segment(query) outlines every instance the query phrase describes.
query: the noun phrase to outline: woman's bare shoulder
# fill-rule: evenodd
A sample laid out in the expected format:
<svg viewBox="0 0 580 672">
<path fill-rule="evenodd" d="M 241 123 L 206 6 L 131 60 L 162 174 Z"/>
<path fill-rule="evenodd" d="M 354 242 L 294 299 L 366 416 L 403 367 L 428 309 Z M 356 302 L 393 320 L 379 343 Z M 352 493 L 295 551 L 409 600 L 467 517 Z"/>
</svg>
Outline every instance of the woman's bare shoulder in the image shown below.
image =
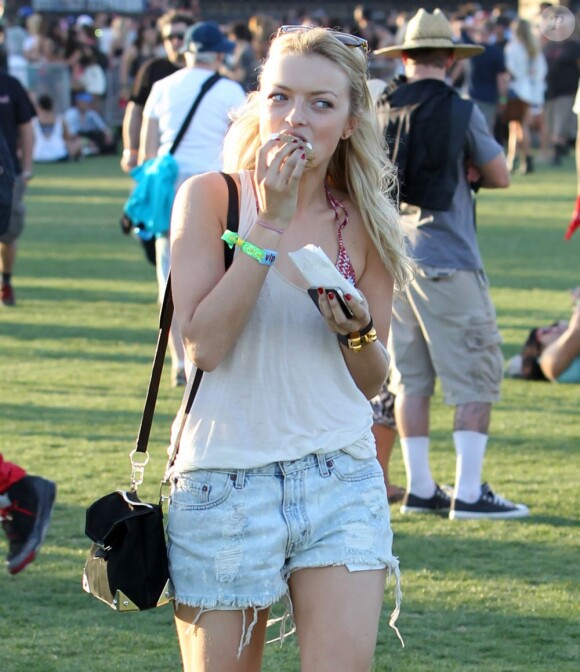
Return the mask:
<svg viewBox="0 0 580 672">
<path fill-rule="evenodd" d="M 192 224 L 195 224 L 195 229 L 211 228 L 217 225 L 224 228 L 228 209 L 228 187 L 224 176 L 219 172 L 207 172 L 190 177 L 179 188 L 174 204 L 172 220 L 172 230 L 183 229 L 190 229 Z M 239 177 L 232 175 L 239 189 Z"/>
<path fill-rule="evenodd" d="M 193 192 L 197 192 L 213 194 L 215 191 L 220 192 L 228 187 L 222 173 L 216 171 L 197 174 L 184 181 L 180 188 L 180 191 Z M 237 175 L 232 175 L 239 183 L 239 179 Z"/>
</svg>

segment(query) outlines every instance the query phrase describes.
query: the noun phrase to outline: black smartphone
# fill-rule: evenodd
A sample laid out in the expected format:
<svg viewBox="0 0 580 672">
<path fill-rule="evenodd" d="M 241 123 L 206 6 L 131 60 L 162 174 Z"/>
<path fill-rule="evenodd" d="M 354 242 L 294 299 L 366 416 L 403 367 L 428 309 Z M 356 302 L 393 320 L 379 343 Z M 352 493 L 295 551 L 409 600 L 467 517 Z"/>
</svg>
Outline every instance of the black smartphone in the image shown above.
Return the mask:
<svg viewBox="0 0 580 672">
<path fill-rule="evenodd" d="M 325 288 L 326 294 L 333 292 L 345 316 L 349 319 L 353 318 L 354 315 L 346 303 L 341 289 L 335 288 Z M 312 287 L 307 290 L 310 297 L 317 307 L 319 309 L 319 297 L 318 288 Z"/>
</svg>

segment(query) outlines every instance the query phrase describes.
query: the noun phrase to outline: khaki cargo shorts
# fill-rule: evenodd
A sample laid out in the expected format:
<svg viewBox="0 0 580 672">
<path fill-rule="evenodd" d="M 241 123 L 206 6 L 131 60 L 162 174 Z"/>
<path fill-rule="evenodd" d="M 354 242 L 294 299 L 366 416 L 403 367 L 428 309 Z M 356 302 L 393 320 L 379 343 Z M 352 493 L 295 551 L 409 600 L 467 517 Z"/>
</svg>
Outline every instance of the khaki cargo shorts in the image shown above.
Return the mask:
<svg viewBox="0 0 580 672">
<path fill-rule="evenodd" d="M 495 309 L 489 295 L 487 279 L 483 271 L 465 271 L 444 269 L 422 268 L 403 294 L 397 298 L 394 304 L 389 348 L 392 358 L 390 390 L 396 394 L 430 398 L 434 392 L 436 376 L 440 379 L 446 404 L 457 405 L 475 402 L 494 402 L 499 399 L 503 370 L 503 356 L 500 348 L 501 338 L 497 328 Z"/>
</svg>

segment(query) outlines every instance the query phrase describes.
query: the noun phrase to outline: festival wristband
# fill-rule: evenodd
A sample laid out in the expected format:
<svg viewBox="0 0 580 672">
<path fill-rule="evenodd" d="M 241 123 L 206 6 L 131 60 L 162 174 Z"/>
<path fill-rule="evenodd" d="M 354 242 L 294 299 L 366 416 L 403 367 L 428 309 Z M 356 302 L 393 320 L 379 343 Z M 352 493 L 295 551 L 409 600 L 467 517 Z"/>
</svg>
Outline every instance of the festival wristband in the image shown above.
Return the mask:
<svg viewBox="0 0 580 672">
<path fill-rule="evenodd" d="M 337 337 L 340 343 L 345 346 L 350 350 L 358 352 L 365 346 L 378 340 L 378 337 L 371 318 L 367 326 L 357 332 L 353 332 L 347 335 L 337 334 Z"/>
<path fill-rule="evenodd" d="M 239 237 L 236 233 L 226 230 L 222 236 L 221 239 L 225 241 L 231 249 L 235 246 L 238 246 L 243 253 L 258 261 L 261 265 L 265 265 L 269 266 L 273 264 L 277 256 L 277 252 L 272 250 L 263 249 Z"/>
</svg>

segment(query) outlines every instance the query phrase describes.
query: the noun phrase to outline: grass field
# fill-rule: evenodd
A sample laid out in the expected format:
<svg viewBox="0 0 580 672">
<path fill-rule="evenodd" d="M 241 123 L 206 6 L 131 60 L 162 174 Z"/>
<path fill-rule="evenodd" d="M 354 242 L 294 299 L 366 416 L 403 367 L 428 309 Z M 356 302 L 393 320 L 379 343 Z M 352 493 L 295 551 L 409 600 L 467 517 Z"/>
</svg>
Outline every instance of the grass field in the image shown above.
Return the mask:
<svg viewBox="0 0 580 672">
<path fill-rule="evenodd" d="M 18 306 L 0 310 L 0 449 L 6 457 L 58 482 L 58 499 L 47 541 L 37 561 L 18 576 L 0 575 L 0 669 L 4 672 L 121 672 L 137 669 L 143 672 L 179 670 L 180 664 L 170 608 L 122 617 L 81 592 L 81 574 L 88 543 L 84 535 L 85 506 L 109 490 L 130 485 L 128 453 L 133 447 L 149 375 L 156 334 L 156 280 L 136 241 L 121 235 L 117 221 L 131 182 L 121 174 L 115 158 L 96 158 L 77 164 L 38 167 L 27 198 L 28 218 L 14 279 Z M 404 603 L 399 625 L 407 646 L 403 650 L 387 624 L 393 598 L 387 590 L 374 670 L 405 672 L 571 672 L 578 669 L 580 657 L 579 521 L 580 387 L 505 380 L 502 401 L 495 407 L 484 475 L 498 492 L 529 505 L 533 516 L 521 521 L 453 523 L 443 518 L 402 517 L 395 508 L 392 512 L 395 546 L 403 572 Z M 527 178 L 516 176 L 509 191 L 482 193 L 479 199 L 479 234 L 507 356 L 516 353 L 530 326 L 569 316 L 568 288 L 580 283 L 580 233 L 567 244 L 562 237 L 574 203 L 575 178 L 571 159 L 560 169 L 542 169 Z M 150 448 L 152 457 L 141 493 L 145 499 L 156 498 L 170 421 L 180 398 L 164 376 Z M 452 411 L 442 405 L 438 395 L 433 407 L 432 468 L 439 482 L 453 482 L 454 457 L 450 434 Z M 273 672 L 294 672 L 299 669 L 295 643 L 267 648 L 264 669 Z M 397 451 L 392 464 L 393 481 L 404 482 L 402 460 Z M 2 536 L 0 554 L 7 550 Z"/>
</svg>

